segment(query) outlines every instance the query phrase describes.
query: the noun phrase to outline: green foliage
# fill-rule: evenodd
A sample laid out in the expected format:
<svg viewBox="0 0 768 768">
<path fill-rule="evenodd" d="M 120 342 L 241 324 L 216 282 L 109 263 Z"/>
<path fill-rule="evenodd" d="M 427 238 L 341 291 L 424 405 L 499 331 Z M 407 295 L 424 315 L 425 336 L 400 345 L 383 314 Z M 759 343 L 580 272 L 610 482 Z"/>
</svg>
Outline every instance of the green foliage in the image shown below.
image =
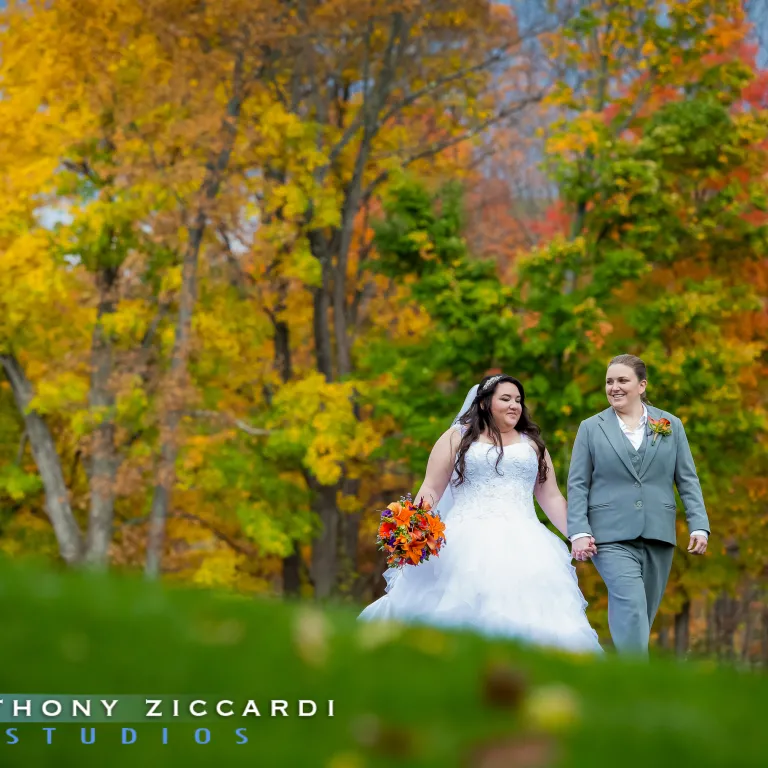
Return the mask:
<svg viewBox="0 0 768 768">
<path fill-rule="evenodd" d="M 36 473 L 27 472 L 15 464 L 8 464 L 0 468 L 0 499 L 3 495 L 9 497 L 13 502 L 18 502 L 26 497 L 34 495 L 38 493 L 42 490 L 42 483 L 39 477 Z"/>
<path fill-rule="evenodd" d="M 378 253 L 376 268 L 381 273 L 393 278 L 411 275 L 421 278 L 448 266 L 461 264 L 466 258 L 466 245 L 461 235 L 464 219 L 461 208 L 462 188 L 456 183 L 445 185 L 435 197 L 424 185 L 415 179 L 406 179 L 392 189 L 389 198 L 385 203 L 386 219 L 371 224 L 375 233 Z"/>
<path fill-rule="evenodd" d="M 411 455 L 409 441 L 396 440 L 384 448 L 384 454 L 393 455 L 402 450 L 415 462 L 424 464 L 426 449 L 450 423 L 469 389 L 484 371 L 497 365 L 500 358 L 507 356 L 518 322 L 513 311 L 512 289 L 500 281 L 495 263 L 472 258 L 462 236 L 462 191 L 457 185 L 448 185 L 433 196 L 419 181 L 410 180 L 395 188 L 385 203 L 386 218 L 374 225 L 378 258 L 374 267 L 408 290 L 409 304 L 427 312 L 432 326 L 425 338 L 393 344 L 390 338 L 372 339 L 360 353 L 359 365 L 365 376 L 374 377 L 385 372 L 397 378 L 397 386 L 391 390 L 382 390 L 374 404 L 377 414 L 392 416 L 416 444 Z M 401 311 L 412 311 L 406 304 Z"/>
</svg>

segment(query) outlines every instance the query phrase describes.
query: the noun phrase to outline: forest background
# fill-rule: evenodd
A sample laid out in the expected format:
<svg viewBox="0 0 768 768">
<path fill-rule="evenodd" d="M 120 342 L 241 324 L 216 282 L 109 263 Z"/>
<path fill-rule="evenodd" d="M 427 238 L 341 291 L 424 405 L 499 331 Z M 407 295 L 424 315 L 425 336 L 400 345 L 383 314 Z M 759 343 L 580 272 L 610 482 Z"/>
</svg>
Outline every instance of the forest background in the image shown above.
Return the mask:
<svg viewBox="0 0 768 768">
<path fill-rule="evenodd" d="M 707 558 L 690 558 L 682 513 L 678 553 L 653 640 L 660 649 L 768 664 L 768 456 L 765 376 L 768 360 L 768 76 L 762 65 L 761 29 L 768 32 L 768 10 L 762 2 L 624 0 L 503 2 L 443 0 L 30 0 L 3 4 L 0 37 L 0 548 L 8 557 L 42 556 L 72 567 L 124 570 L 250 595 L 273 594 L 361 604 L 382 593 L 384 561 L 374 544 L 379 509 L 419 485 L 430 447 L 454 417 L 468 389 L 486 373 L 504 371 L 524 381 L 533 417 L 542 426 L 563 489 L 578 422 L 604 407 L 605 364 L 615 353 L 639 353 L 650 366 L 649 399 L 683 419 L 697 464 L 714 533 Z M 593 623 L 607 641 L 606 596 L 592 565 L 577 566 Z"/>
</svg>

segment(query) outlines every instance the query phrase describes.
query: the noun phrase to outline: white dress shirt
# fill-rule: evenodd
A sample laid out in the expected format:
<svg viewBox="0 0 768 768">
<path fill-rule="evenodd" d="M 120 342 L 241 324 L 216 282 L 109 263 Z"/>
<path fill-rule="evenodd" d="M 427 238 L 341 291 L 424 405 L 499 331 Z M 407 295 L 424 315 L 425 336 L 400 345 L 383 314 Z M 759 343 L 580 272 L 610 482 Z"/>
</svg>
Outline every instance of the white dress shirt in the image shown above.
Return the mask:
<svg viewBox="0 0 768 768">
<path fill-rule="evenodd" d="M 614 411 L 619 423 L 621 430 L 633 446 L 635 450 L 638 450 L 642 444 L 648 420 L 648 412 L 644 403 L 643 405 L 643 414 L 638 424 L 634 429 L 630 429 L 616 411 Z M 584 537 L 591 535 L 587 533 L 578 533 L 570 537 L 571 542 Z M 695 530 L 690 535 L 699 535 L 708 538 L 707 532 L 702 530 Z"/>
</svg>

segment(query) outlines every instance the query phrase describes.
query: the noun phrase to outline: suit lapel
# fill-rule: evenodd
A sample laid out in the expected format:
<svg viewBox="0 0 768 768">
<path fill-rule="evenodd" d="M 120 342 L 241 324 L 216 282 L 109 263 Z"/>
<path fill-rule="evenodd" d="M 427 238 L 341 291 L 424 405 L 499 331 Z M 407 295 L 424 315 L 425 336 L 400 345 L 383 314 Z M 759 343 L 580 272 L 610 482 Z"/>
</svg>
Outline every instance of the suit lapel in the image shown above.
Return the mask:
<svg viewBox="0 0 768 768">
<path fill-rule="evenodd" d="M 639 477 L 633 466 L 624 443 L 624 439 L 618 422 L 618 418 L 611 406 L 599 415 L 601 428 L 609 442 L 618 456 L 633 476 L 639 479 Z"/>
<path fill-rule="evenodd" d="M 649 425 L 646 429 L 646 439 L 647 441 L 645 453 L 639 472 L 639 477 L 642 478 L 646 473 L 650 467 L 664 439 L 660 435 L 653 445 L 653 435 Z M 652 406 L 647 406 L 648 415 L 649 419 L 657 420 L 662 417 L 663 412 Z"/>
</svg>

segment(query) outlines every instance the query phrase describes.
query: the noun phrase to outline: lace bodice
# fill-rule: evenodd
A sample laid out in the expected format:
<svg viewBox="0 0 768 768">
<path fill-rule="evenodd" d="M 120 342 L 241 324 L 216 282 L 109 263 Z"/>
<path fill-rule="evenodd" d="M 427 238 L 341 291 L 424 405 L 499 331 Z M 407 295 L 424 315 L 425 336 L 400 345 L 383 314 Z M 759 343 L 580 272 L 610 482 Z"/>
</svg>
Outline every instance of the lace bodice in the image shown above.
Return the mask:
<svg viewBox="0 0 768 768">
<path fill-rule="evenodd" d="M 465 482 L 457 487 L 452 485 L 454 503 L 451 518 L 467 515 L 474 517 L 521 515 L 528 517 L 536 517 L 533 501 L 533 493 L 538 471 L 538 459 L 536 450 L 523 434 L 521 442 L 503 448 L 503 456 L 497 467 L 498 449 L 494 445 L 478 442 L 472 444 L 466 454 Z"/>
</svg>

